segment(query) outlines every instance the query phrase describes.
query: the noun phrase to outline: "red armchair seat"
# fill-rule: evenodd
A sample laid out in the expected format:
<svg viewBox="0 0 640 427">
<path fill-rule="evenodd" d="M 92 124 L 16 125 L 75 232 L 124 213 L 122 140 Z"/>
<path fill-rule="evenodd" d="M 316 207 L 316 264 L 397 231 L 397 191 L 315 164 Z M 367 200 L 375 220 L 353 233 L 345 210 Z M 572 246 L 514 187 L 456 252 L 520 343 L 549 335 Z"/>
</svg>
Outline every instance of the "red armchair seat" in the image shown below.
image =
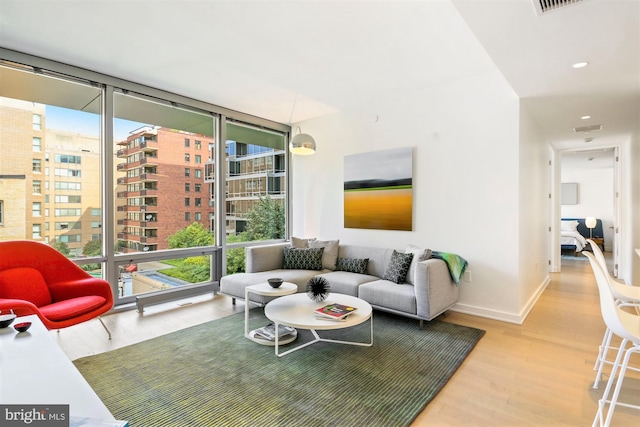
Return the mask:
<svg viewBox="0 0 640 427">
<path fill-rule="evenodd" d="M 62 321 L 75 318 L 98 309 L 105 304 L 106 300 L 104 297 L 91 295 L 91 296 L 78 297 L 50 304 L 39 308 L 43 316 L 52 321 Z"/>
<path fill-rule="evenodd" d="M 48 329 L 58 329 L 74 325 L 97 317 L 113 308 L 113 295 L 110 284 L 106 281 L 91 276 L 59 252 L 48 246 L 34 241 L 0 241 L 0 309 L 13 309 L 18 316 L 36 314 Z"/>
</svg>

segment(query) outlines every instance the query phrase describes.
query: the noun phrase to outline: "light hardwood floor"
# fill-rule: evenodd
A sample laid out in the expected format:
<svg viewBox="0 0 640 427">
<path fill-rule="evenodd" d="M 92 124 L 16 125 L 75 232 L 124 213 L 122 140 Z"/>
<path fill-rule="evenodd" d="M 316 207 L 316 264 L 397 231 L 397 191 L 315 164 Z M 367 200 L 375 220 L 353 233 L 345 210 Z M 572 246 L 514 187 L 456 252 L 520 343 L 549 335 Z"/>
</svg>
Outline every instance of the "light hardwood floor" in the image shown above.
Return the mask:
<svg viewBox="0 0 640 427">
<path fill-rule="evenodd" d="M 440 320 L 483 329 L 486 334 L 446 386 L 415 420 L 412 426 L 591 426 L 598 402 L 605 386 L 604 380 L 596 391 L 592 387 L 594 377 L 593 364 L 605 329 L 600 313 L 597 287 L 588 263 L 580 261 L 563 262 L 562 273 L 553 273 L 549 285 L 523 324 L 518 325 L 451 312 Z M 235 308 L 228 297 L 206 296 L 149 307 L 142 316 L 134 310 L 117 313 L 102 317 L 113 333 L 113 340 L 108 340 L 105 332 L 97 320 L 52 333 L 68 356 L 73 359 L 110 350 L 225 316 L 245 309 L 240 301 Z M 640 404 L 640 374 L 633 372 L 626 378 L 621 400 Z M 613 420 L 613 426 L 640 425 L 640 411 L 627 408 L 617 408 Z M 633 366 L 640 366 L 639 357 L 632 360 Z"/>
</svg>

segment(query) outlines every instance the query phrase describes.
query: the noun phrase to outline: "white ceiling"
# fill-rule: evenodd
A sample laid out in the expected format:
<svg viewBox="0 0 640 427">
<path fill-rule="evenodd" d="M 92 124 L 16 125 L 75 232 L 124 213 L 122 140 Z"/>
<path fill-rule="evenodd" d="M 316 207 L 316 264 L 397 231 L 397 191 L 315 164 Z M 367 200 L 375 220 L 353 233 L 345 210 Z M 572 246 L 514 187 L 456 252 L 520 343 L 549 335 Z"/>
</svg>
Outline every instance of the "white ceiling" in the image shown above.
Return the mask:
<svg viewBox="0 0 640 427">
<path fill-rule="evenodd" d="M 279 122 L 292 123 L 343 110 L 368 110 L 400 94 L 410 95 L 420 89 L 494 70 L 496 66 L 546 133 L 545 137 L 558 148 L 585 148 L 584 135 L 573 133 L 572 127 L 603 123 L 604 130 L 593 132 L 594 144 L 616 145 L 638 131 L 640 112 L 640 0 L 586 0 L 538 16 L 532 0 L 312 1 L 131 0 L 127 1 L 0 0 L 0 43 L 2 47 L 40 56 L 152 86 Z M 590 66 L 576 71 L 570 66 L 577 61 L 588 61 Z M 591 115 L 592 119 L 582 120 L 580 116 Z"/>
</svg>

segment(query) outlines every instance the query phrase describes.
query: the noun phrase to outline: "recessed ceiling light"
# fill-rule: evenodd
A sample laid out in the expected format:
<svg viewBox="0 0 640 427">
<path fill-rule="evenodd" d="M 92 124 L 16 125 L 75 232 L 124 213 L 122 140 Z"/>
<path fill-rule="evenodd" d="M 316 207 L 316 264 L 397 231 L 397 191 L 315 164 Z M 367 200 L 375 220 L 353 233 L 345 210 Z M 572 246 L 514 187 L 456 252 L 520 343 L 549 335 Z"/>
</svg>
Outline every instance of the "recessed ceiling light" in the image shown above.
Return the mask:
<svg viewBox="0 0 640 427">
<path fill-rule="evenodd" d="M 575 67 L 576 69 L 586 67 L 588 64 L 588 62 L 577 62 L 572 65 L 574 69 Z"/>
<path fill-rule="evenodd" d="M 590 119 L 592 117 L 589 115 L 584 115 L 586 116 L 581 116 L 581 119 L 584 120 Z"/>
</svg>

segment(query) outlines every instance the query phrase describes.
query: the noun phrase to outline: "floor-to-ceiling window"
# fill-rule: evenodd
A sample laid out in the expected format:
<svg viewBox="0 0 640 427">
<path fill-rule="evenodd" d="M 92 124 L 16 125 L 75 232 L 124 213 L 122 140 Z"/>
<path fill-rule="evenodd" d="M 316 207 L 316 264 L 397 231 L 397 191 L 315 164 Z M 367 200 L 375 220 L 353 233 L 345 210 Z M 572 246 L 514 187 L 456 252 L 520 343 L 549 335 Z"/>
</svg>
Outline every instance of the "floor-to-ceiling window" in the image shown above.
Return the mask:
<svg viewBox="0 0 640 427">
<path fill-rule="evenodd" d="M 52 245 L 94 275 L 104 277 L 112 283 L 117 304 L 131 302 L 139 295 L 182 289 L 214 282 L 224 273 L 226 242 L 274 239 L 286 239 L 286 138 L 288 126 L 256 118 L 209 104 L 84 70 L 0 49 L 0 160 L 0 240 L 31 239 Z M 278 232 L 264 234 L 266 224 Z M 238 150 L 232 162 L 229 150 Z M 277 216 L 256 220 L 275 212 Z M 234 189 L 232 194 L 227 193 L 229 183 Z M 240 191 L 236 181 L 244 180 Z"/>
<path fill-rule="evenodd" d="M 276 240 L 286 238 L 286 153 L 285 134 L 257 128 L 241 123 L 227 122 L 225 128 L 225 219 L 224 224 L 227 242 L 230 247 L 226 253 L 226 272 L 231 273 L 244 271 L 244 247 L 251 242 Z M 213 176 L 213 172 L 210 168 L 207 176 Z"/>
<path fill-rule="evenodd" d="M 0 192 L 5 208 L 5 218 L 0 227 L 0 240 L 26 239 L 40 241 L 50 245 L 69 257 L 76 258 L 101 255 L 101 242 L 103 238 L 102 172 L 101 117 L 102 90 L 86 81 L 65 79 L 39 73 L 24 67 L 0 67 Z M 102 274 L 100 263 L 84 267 L 98 275 Z"/>
<path fill-rule="evenodd" d="M 214 212 L 214 206 L 208 203 L 210 194 L 215 194 L 215 187 L 204 183 L 204 159 L 215 158 L 215 132 L 217 119 L 215 115 L 186 106 L 162 101 L 128 91 L 114 90 L 113 103 L 113 135 L 115 151 L 115 169 L 114 207 L 116 252 L 123 255 L 118 258 L 118 294 L 123 300 L 131 296 L 213 281 L 214 254 L 165 258 L 167 252 L 177 252 L 176 249 L 215 246 L 215 225 L 207 220 Z M 163 253 L 163 259 L 152 254 Z"/>
</svg>

